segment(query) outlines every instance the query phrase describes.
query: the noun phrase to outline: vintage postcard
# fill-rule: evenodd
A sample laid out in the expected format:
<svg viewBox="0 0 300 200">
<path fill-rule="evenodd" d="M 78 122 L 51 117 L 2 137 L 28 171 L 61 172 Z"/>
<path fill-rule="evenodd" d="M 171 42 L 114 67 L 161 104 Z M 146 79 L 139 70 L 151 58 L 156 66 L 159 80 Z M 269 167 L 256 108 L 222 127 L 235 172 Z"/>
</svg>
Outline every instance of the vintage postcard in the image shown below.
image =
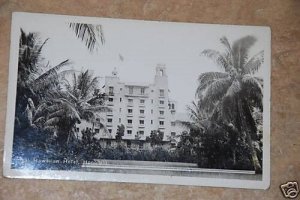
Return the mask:
<svg viewBox="0 0 300 200">
<path fill-rule="evenodd" d="M 27 13 L 13 13 L 12 20 L 6 128 L 4 162 L 4 176 L 12 178 L 31 178 L 129 182 L 209 186 L 265 189 L 269 187 L 270 177 L 270 77 L 271 33 L 269 27 L 219 25 L 99 18 Z"/>
</svg>

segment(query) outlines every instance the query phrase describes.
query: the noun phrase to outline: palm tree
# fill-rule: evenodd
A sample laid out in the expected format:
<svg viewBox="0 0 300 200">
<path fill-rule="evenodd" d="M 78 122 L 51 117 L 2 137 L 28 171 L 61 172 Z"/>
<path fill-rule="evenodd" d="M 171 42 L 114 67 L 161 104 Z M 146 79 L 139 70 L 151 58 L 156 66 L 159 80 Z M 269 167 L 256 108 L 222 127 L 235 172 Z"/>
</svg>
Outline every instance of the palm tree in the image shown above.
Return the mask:
<svg viewBox="0 0 300 200">
<path fill-rule="evenodd" d="M 185 149 L 188 150 L 190 157 L 194 157 L 194 162 L 197 162 L 199 167 L 209 167 L 224 168 L 223 163 L 219 160 L 215 160 L 217 155 L 221 153 L 216 152 L 215 146 L 212 146 L 213 143 L 217 141 L 221 138 L 220 134 L 220 130 L 222 130 L 222 136 L 228 135 L 227 134 L 226 130 L 222 129 L 222 126 L 215 121 L 211 120 L 209 114 L 202 103 L 201 98 L 197 102 L 193 101 L 191 105 L 187 107 L 187 112 L 189 115 L 189 121 L 179 121 L 179 125 L 180 124 L 189 130 L 189 132 L 183 132 L 178 144 L 178 148 L 179 152 Z M 213 166 L 208 163 L 215 163 Z M 211 157 L 215 157 L 212 160 Z M 223 157 L 224 152 L 222 152 Z"/>
<path fill-rule="evenodd" d="M 100 40 L 101 44 L 104 44 L 105 41 L 102 27 L 101 25 L 97 25 L 80 23 L 69 23 L 69 27 L 74 30 L 75 33 L 77 38 L 81 39 L 85 44 L 90 52 L 91 52 L 96 49 L 100 46 L 98 40 Z"/>
<path fill-rule="evenodd" d="M 210 121 L 209 118 L 208 114 L 205 110 L 202 104 L 200 98 L 197 102 L 193 101 L 191 105 L 192 106 L 187 106 L 186 109 L 189 116 L 190 121 L 178 121 L 181 125 L 189 129 L 198 130 L 202 130 L 209 126 Z"/>
<path fill-rule="evenodd" d="M 21 33 L 19 43 L 18 75 L 17 82 L 16 112 L 16 121 L 23 121 L 19 118 L 25 118 L 31 126 L 31 121 L 30 116 L 33 115 L 28 113 L 33 111 L 32 110 L 43 98 L 47 91 L 52 90 L 59 86 L 58 79 L 58 74 L 59 70 L 66 66 L 70 64 L 69 60 L 65 60 L 60 63 L 54 67 L 49 65 L 49 63 L 45 64 L 44 60 L 45 60 L 42 56 L 42 50 L 48 39 L 41 41 L 37 33 L 30 33 L 26 34 L 21 28 Z M 28 116 L 22 117 L 23 112 Z"/>
<path fill-rule="evenodd" d="M 73 76 L 71 84 L 67 79 L 64 79 L 64 89 L 60 91 L 53 91 L 48 94 L 48 99 L 46 100 L 38 107 L 34 117 L 34 123 L 39 124 L 39 126 L 56 133 L 59 138 L 60 142 L 64 143 L 67 142 L 74 137 L 73 133 L 75 132 L 74 128 L 76 123 L 81 123 L 82 119 L 91 122 L 96 122 L 97 113 L 111 110 L 104 105 L 104 96 L 92 92 L 97 88 L 98 82 L 98 78 L 93 76 L 87 69 L 85 72 L 82 72 L 77 76 L 74 71 Z M 101 101 L 95 101 L 95 99 L 99 99 Z M 100 127 L 105 127 L 102 123 Z M 99 96 L 94 96 L 96 94 Z"/>
<path fill-rule="evenodd" d="M 257 130 L 255 122 L 252 115 L 253 111 L 253 108 L 263 109 L 262 104 L 263 93 L 262 89 L 263 85 L 262 79 L 255 76 L 255 74 L 261 66 L 264 60 L 264 53 L 262 50 L 251 58 L 249 58 L 249 50 L 257 40 L 252 36 L 247 36 L 235 41 L 231 46 L 226 37 L 219 39 L 225 48 L 225 52 L 220 52 L 215 50 L 209 49 L 203 51 L 202 55 L 209 57 L 224 71 L 222 72 L 209 72 L 203 73 L 198 77 L 199 85 L 196 94 L 205 108 L 211 115 L 211 119 L 227 124 L 232 124 L 237 129 L 240 134 L 240 137 L 244 137 L 250 148 L 251 154 L 251 158 L 254 168 L 257 172 L 261 172 L 261 166 L 257 156 L 253 143 L 257 138 Z"/>
</svg>

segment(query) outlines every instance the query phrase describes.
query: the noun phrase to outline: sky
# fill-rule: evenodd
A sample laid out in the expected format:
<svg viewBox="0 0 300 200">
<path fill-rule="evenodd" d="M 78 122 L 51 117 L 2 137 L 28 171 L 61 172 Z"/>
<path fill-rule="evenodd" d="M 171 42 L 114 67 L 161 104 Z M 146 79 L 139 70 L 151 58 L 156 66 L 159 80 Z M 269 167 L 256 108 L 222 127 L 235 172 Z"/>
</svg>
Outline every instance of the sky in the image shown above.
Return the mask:
<svg viewBox="0 0 300 200">
<path fill-rule="evenodd" d="M 195 97 L 195 92 L 198 84 L 197 79 L 200 74 L 204 72 L 215 71 L 223 71 L 213 61 L 201 55 L 201 52 L 206 49 L 214 49 L 220 51 L 224 50 L 220 42 L 221 37 L 226 36 L 230 43 L 240 38 L 248 35 L 252 35 L 256 37 L 257 41 L 250 51 L 250 56 L 255 54 L 262 50 L 269 53 L 268 38 L 268 29 L 263 27 L 211 25 L 204 24 L 186 23 L 144 21 L 140 20 L 126 20 L 102 18 L 91 18 L 63 16 L 19 14 L 15 19 L 15 25 L 20 28 L 14 29 L 19 32 L 21 27 L 26 32 L 38 32 L 42 40 L 49 38 L 48 42 L 44 47 L 42 54 L 53 66 L 67 59 L 72 60 L 74 70 L 92 70 L 95 76 L 102 77 L 101 84 L 104 80 L 103 77 L 110 75 L 112 71 L 116 68 L 121 81 L 124 82 L 144 82 L 153 83 L 156 64 L 166 64 L 170 92 L 169 97 L 177 101 L 179 112 L 185 112 L 186 106 L 191 104 Z M 74 33 L 68 26 L 67 22 L 75 22 L 101 24 L 103 29 L 105 40 L 105 44 L 100 46 L 98 50 L 90 54 L 83 42 L 76 38 Z M 261 76 L 264 74 L 264 64 L 261 71 L 256 75 Z M 123 59 L 119 59 L 121 54 Z"/>
</svg>

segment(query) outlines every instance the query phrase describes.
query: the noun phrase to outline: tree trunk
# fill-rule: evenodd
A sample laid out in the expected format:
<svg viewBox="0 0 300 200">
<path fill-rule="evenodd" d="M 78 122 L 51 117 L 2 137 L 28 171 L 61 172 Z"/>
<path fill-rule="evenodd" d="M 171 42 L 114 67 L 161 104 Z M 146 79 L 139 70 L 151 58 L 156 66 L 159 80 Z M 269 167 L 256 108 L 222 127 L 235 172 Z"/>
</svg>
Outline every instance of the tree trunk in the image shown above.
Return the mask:
<svg viewBox="0 0 300 200">
<path fill-rule="evenodd" d="M 246 135 L 246 141 L 250 148 L 251 159 L 254 169 L 256 173 L 260 173 L 262 172 L 262 168 L 259 162 L 257 155 L 257 153 L 254 147 L 252 142 L 251 131 L 252 130 L 251 128 L 247 126 L 247 122 L 244 120 L 252 120 L 248 118 L 247 117 L 247 113 L 249 117 L 250 111 L 249 107 L 246 105 L 242 106 L 244 105 L 241 104 L 245 102 L 242 98 L 241 101 L 238 101 L 238 109 L 240 114 L 241 124 L 241 130 L 245 130 L 244 131 Z"/>
<path fill-rule="evenodd" d="M 69 144 L 70 136 L 70 132 L 68 132 L 67 141 L 67 146 Z"/>
<path fill-rule="evenodd" d="M 232 152 L 233 163 L 234 167 L 236 164 L 236 150 L 234 148 Z"/>
<path fill-rule="evenodd" d="M 260 173 L 262 172 L 262 168 L 258 159 L 256 150 L 255 149 L 253 145 L 252 140 L 250 134 L 251 133 L 246 133 L 247 137 L 247 142 L 250 148 L 252 162 L 256 173 Z"/>
</svg>

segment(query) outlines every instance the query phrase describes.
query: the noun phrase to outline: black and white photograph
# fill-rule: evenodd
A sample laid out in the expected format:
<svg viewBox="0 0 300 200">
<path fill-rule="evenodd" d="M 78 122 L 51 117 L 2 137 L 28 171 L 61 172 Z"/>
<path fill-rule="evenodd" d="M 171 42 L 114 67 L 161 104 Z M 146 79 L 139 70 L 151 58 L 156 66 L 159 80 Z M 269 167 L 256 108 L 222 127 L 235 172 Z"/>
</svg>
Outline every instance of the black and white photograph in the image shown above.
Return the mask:
<svg viewBox="0 0 300 200">
<path fill-rule="evenodd" d="M 8 97 L 5 144 L 4 176 L 14 178 L 63 179 L 188 185 L 267 189 L 269 185 L 270 175 L 270 77 L 271 33 L 269 27 L 166 22 L 70 16 L 31 13 L 13 13 L 12 23 Z"/>
</svg>

